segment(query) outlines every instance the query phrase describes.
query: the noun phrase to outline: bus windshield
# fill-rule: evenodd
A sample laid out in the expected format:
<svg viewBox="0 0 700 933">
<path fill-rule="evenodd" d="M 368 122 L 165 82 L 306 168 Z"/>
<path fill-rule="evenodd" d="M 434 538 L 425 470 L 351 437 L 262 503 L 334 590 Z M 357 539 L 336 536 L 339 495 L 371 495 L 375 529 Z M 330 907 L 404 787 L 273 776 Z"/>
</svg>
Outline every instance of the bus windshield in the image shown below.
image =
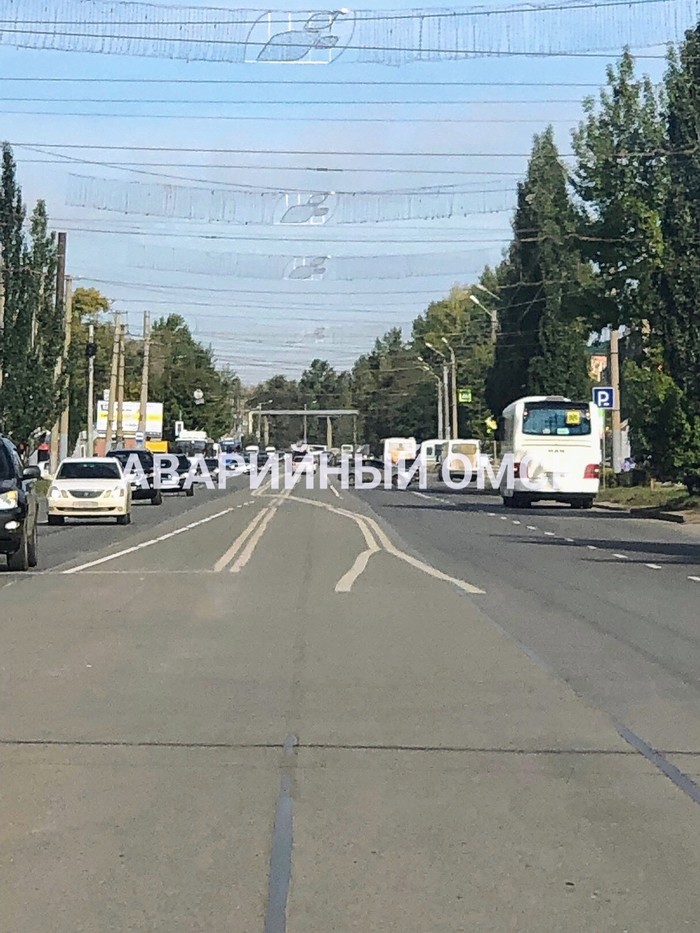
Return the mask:
<svg viewBox="0 0 700 933">
<path fill-rule="evenodd" d="M 588 404 L 566 403 L 536 402 L 526 405 L 523 415 L 522 432 L 527 435 L 550 436 L 583 436 L 591 434 L 591 419 Z"/>
</svg>

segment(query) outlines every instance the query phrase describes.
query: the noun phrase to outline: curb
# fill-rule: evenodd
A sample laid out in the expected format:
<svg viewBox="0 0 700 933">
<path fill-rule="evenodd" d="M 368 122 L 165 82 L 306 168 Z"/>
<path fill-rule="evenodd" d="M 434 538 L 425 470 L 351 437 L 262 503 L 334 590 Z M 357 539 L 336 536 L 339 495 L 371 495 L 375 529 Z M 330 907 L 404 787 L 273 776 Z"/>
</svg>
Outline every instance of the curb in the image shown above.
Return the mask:
<svg viewBox="0 0 700 933">
<path fill-rule="evenodd" d="M 653 507 L 636 507 L 628 508 L 612 503 L 600 502 L 596 502 L 594 507 L 609 511 L 622 513 L 637 518 L 654 519 L 672 523 L 681 524 L 687 523 L 687 519 L 682 513 L 670 512 Z"/>
</svg>

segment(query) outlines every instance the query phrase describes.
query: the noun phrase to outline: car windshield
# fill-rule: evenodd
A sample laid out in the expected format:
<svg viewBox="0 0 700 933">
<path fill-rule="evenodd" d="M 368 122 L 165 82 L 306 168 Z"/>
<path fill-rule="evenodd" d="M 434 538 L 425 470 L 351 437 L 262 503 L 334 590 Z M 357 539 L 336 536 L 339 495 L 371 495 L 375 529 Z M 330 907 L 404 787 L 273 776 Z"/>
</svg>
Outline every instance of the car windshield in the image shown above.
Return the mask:
<svg viewBox="0 0 700 933">
<path fill-rule="evenodd" d="M 65 462 L 61 465 L 57 474 L 57 479 L 64 480 L 70 479 L 91 480 L 115 480 L 120 478 L 119 465 L 102 462 L 77 461 L 75 462 Z"/>
<path fill-rule="evenodd" d="M 523 433 L 529 435 L 550 436 L 579 436 L 590 435 L 591 431 L 590 411 L 587 405 L 563 403 L 565 404 L 530 403 L 525 409 L 523 416 Z"/>
</svg>

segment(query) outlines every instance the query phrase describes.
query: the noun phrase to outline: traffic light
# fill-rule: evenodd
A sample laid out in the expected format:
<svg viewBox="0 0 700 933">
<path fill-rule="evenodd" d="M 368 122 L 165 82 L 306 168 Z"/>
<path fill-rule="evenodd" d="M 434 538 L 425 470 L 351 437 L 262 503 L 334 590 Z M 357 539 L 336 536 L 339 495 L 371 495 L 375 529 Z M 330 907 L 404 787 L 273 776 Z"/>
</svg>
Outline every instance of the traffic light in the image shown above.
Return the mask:
<svg viewBox="0 0 700 933">
<path fill-rule="evenodd" d="M 86 343 L 85 354 L 87 359 L 94 358 L 97 354 L 97 343 L 93 342 Z"/>
</svg>

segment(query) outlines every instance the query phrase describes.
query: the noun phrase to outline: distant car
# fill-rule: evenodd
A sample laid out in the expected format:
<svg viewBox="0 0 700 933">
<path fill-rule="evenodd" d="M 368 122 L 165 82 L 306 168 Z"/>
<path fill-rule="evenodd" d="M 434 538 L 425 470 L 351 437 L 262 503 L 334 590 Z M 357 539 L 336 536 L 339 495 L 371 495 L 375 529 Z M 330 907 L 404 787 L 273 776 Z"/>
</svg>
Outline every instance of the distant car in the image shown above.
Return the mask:
<svg viewBox="0 0 700 933">
<path fill-rule="evenodd" d="M 184 491 L 188 497 L 194 496 L 195 486 L 193 481 L 186 487 L 186 481 L 192 467 L 192 463 L 186 455 L 181 454 L 172 455 L 178 459 L 175 468 L 176 475 L 172 477 L 169 474 L 171 471 L 168 464 L 168 470 L 164 469 L 168 462 L 164 460 L 160 487 L 162 492 L 180 492 Z"/>
<path fill-rule="evenodd" d="M 119 460 L 111 457 L 94 457 L 90 458 L 68 458 L 62 461 L 48 491 L 47 501 L 49 525 L 62 525 L 66 517 L 77 518 L 92 518 L 115 517 L 117 524 L 126 525 L 131 521 L 132 489 Z"/>
<path fill-rule="evenodd" d="M 219 462 L 218 458 L 214 457 L 213 458 L 207 457 L 204 462 L 207 470 L 209 474 L 214 481 L 218 480 L 219 474 Z"/>
<path fill-rule="evenodd" d="M 134 470 L 128 478 L 131 484 L 132 500 L 149 499 L 152 505 L 161 505 L 163 501 L 161 491 L 155 487 L 155 467 L 153 455 L 150 451 L 142 448 L 133 449 L 126 448 L 122 449 L 113 449 L 107 452 L 106 456 L 117 459 L 125 471 L 128 464 L 138 463 L 140 471 Z M 129 458 L 137 457 L 136 461 Z"/>
<path fill-rule="evenodd" d="M 6 555 L 8 568 L 12 571 L 24 571 L 37 565 L 37 529 L 38 501 L 33 482 L 41 477 L 40 467 L 32 466 L 24 467 L 14 444 L 7 438 L 0 436 L 0 553 Z"/>
</svg>

